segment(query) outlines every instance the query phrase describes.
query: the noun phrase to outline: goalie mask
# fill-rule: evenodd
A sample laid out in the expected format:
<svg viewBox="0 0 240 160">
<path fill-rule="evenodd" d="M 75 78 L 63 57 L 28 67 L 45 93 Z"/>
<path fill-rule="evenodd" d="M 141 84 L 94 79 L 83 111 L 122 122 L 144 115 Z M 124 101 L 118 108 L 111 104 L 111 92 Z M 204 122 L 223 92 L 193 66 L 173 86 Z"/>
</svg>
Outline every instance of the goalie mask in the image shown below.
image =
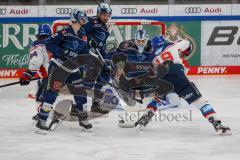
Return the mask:
<svg viewBox="0 0 240 160">
<path fill-rule="evenodd" d="M 137 32 L 135 36 L 135 43 L 138 48 L 139 53 L 143 53 L 144 49 L 148 42 L 149 38 L 149 36 L 147 32 L 145 32 L 147 31 L 143 29 L 139 29 L 138 31 L 137 29 Z"/>
</svg>

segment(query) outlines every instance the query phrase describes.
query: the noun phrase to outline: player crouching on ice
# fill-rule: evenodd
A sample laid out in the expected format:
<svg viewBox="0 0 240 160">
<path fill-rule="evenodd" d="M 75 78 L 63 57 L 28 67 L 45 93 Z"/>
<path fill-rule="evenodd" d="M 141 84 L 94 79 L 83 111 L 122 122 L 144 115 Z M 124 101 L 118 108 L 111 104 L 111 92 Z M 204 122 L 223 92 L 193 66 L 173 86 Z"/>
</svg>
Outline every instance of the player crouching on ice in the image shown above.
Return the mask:
<svg viewBox="0 0 240 160">
<path fill-rule="evenodd" d="M 146 109 L 147 109 L 146 113 L 137 121 L 135 125 L 146 126 L 151 120 L 158 107 L 162 100 L 169 102 L 164 106 L 164 109 L 168 108 L 177 107 L 181 105 L 181 98 L 188 102 L 189 105 L 192 104 L 198 108 L 201 112 L 204 117 L 208 119 L 208 120 L 219 134 L 227 134 L 230 132 L 230 128 L 226 126 L 222 125 L 221 121 L 217 118 L 216 113 L 212 106 L 207 102 L 201 98 L 201 94 L 193 82 L 188 79 L 185 72 L 183 61 L 179 55 L 183 53 L 191 52 L 191 47 L 189 41 L 185 40 L 180 41 L 173 44 L 171 43 L 166 43 L 162 36 L 158 36 L 153 38 L 151 43 L 152 47 L 152 51 L 157 55 L 153 61 L 153 66 L 157 67 L 162 65 L 165 66 L 168 71 L 165 75 L 161 77 L 161 79 L 171 83 L 173 86 L 173 90 L 169 92 L 162 96 L 153 98 L 151 102 L 147 105 Z"/>
<path fill-rule="evenodd" d="M 38 82 L 38 86 L 36 94 L 36 98 L 37 106 L 39 106 L 43 101 L 42 94 L 45 89 L 47 85 L 47 72 L 49 64 L 49 60 L 51 56 L 51 55 L 46 49 L 44 43 L 43 45 L 43 41 L 50 37 L 52 33 L 51 27 L 47 24 L 43 24 L 38 26 L 38 32 L 36 36 L 37 40 L 32 43 L 30 47 L 29 52 L 30 57 L 28 70 L 24 71 L 20 78 L 20 85 L 25 86 L 23 85 L 28 85 L 33 77 L 37 74 L 41 78 Z M 33 120 L 37 120 L 39 116 L 35 115 L 37 116 L 33 116 Z"/>
</svg>

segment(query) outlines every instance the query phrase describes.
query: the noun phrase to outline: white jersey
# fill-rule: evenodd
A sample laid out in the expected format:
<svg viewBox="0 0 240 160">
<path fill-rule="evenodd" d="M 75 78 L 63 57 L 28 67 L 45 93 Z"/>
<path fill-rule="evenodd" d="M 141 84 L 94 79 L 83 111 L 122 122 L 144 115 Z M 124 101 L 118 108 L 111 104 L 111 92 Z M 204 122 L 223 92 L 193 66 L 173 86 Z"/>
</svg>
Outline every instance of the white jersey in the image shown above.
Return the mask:
<svg viewBox="0 0 240 160">
<path fill-rule="evenodd" d="M 162 52 L 161 49 L 157 50 L 155 53 L 157 56 L 154 58 L 153 63 L 154 66 L 157 66 L 163 63 L 164 61 L 169 60 L 173 61 L 176 64 L 180 64 L 185 65 L 184 60 L 180 57 L 180 53 L 184 51 L 189 48 L 190 44 L 190 42 L 186 40 L 182 40 L 166 47 Z"/>
<path fill-rule="evenodd" d="M 30 70 L 37 73 L 41 78 L 43 78 L 47 77 L 47 72 L 49 64 L 49 55 L 45 47 L 45 45 L 41 44 L 37 45 L 36 45 L 31 48 L 30 47 L 29 54 L 30 54 L 29 69 Z"/>
</svg>

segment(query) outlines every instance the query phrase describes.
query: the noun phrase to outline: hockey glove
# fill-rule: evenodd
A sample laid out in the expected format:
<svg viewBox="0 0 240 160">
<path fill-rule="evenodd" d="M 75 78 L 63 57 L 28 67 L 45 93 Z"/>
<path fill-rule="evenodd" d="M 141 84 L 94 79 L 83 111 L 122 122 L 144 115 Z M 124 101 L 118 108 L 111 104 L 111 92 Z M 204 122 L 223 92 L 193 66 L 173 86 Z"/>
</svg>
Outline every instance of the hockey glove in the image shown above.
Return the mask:
<svg viewBox="0 0 240 160">
<path fill-rule="evenodd" d="M 23 72 L 20 78 L 20 84 L 21 86 L 28 85 L 30 82 L 34 74 L 34 73 L 29 70 L 28 70 L 24 72 Z"/>
</svg>

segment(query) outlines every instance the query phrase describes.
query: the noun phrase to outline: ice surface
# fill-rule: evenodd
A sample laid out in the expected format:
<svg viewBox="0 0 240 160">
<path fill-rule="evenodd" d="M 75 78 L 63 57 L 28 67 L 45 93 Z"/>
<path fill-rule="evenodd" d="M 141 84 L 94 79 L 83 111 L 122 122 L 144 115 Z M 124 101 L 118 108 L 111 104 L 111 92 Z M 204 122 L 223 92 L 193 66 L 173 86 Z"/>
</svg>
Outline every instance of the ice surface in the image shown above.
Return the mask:
<svg viewBox="0 0 240 160">
<path fill-rule="evenodd" d="M 35 102 L 26 98 L 27 93 L 31 90 L 31 87 L 25 87 L 15 86 L 3 88 L 0 93 L 0 160 L 7 160 L 15 159 L 22 160 L 31 160 L 35 159 L 48 160 L 61 160 L 65 159 L 70 160 L 145 160 L 151 159 L 174 160 L 201 160 L 205 159 L 210 160 L 234 160 L 239 159 L 240 153 L 240 108 L 239 104 L 240 98 L 240 76 L 211 76 L 209 77 L 197 76 L 192 78 L 196 83 L 206 99 L 212 104 L 217 112 L 220 119 L 227 125 L 231 127 L 233 136 L 220 136 L 216 134 L 213 128 L 201 115 L 198 110 L 192 109 L 192 121 L 153 121 L 148 127 L 141 130 L 137 128 L 129 129 L 118 128 L 117 123 L 122 112 L 116 111 L 112 112 L 109 117 L 105 118 L 97 119 L 93 121 L 94 127 L 91 133 L 81 131 L 77 123 L 64 122 L 57 130 L 46 135 L 39 135 L 34 133 L 34 127 L 30 118 L 35 114 Z M 163 113 L 168 114 L 185 114 L 190 113 L 188 109 L 172 109 Z M 0 80 L 0 84 L 8 83 L 10 80 Z"/>
</svg>

